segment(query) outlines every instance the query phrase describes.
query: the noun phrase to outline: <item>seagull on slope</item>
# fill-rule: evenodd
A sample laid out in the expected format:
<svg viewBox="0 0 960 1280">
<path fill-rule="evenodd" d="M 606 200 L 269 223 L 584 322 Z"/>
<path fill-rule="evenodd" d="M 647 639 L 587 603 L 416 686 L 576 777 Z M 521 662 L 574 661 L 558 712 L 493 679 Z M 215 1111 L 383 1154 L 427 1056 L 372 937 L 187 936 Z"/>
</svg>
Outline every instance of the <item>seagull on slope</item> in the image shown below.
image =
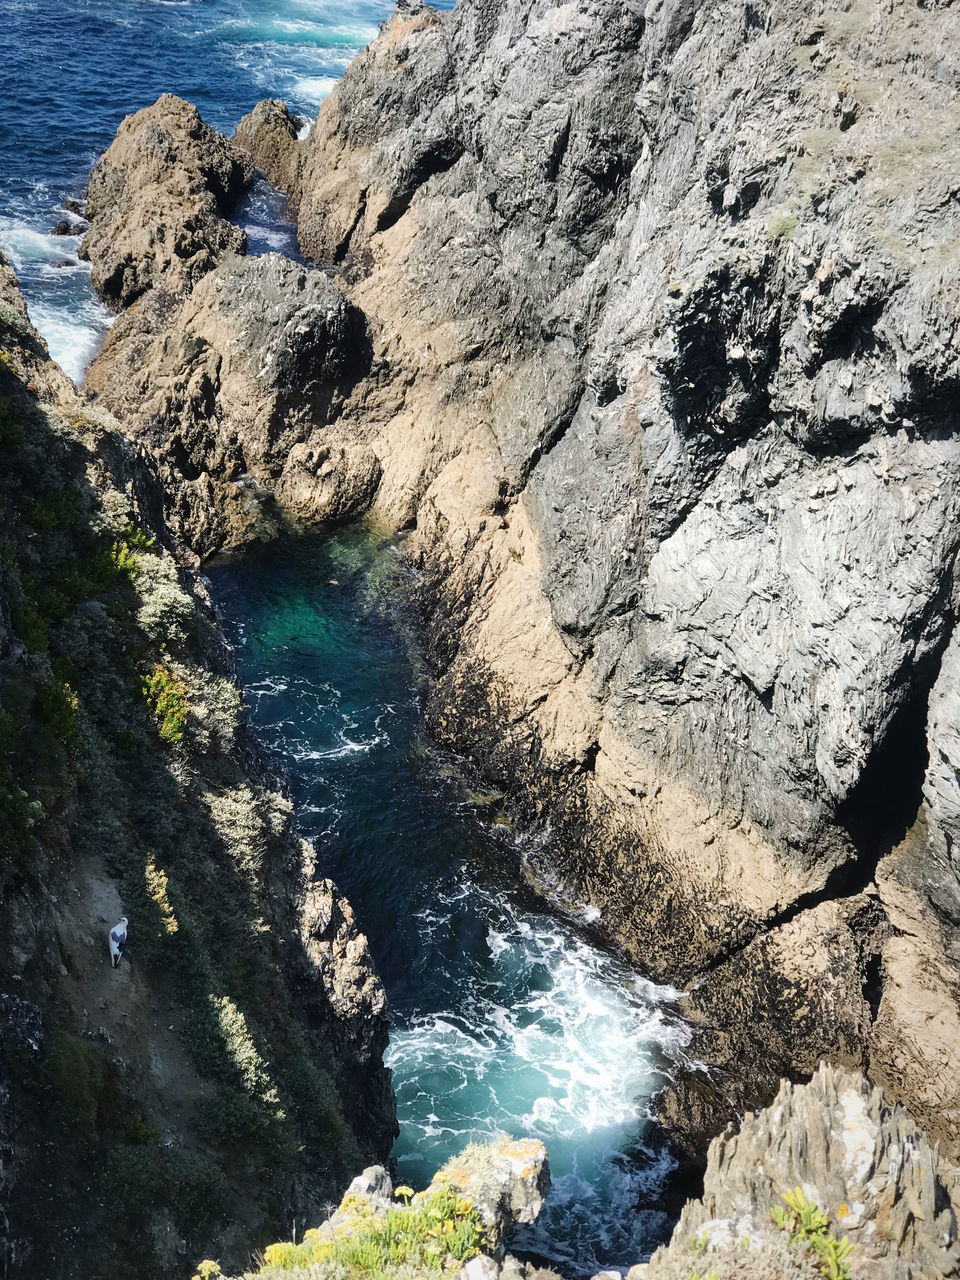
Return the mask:
<svg viewBox="0 0 960 1280">
<path fill-rule="evenodd" d="M 108 937 L 109 947 L 113 968 L 119 967 L 123 949 L 126 941 L 128 920 L 124 917 L 110 929 Z"/>
</svg>

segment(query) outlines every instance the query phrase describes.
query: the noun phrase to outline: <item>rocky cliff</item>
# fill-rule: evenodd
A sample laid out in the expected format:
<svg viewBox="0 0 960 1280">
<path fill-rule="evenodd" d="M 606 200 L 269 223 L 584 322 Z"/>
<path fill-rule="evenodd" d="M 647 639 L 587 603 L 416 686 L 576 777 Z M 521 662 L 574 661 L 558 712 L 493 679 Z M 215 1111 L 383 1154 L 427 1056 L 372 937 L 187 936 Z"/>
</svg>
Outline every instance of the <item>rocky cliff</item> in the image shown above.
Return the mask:
<svg viewBox="0 0 960 1280">
<path fill-rule="evenodd" d="M 105 410 L 88 405 L 54 364 L 29 320 L 12 271 L 0 258 L 0 1162 L 0 1269 L 9 1277 L 182 1274 L 205 1251 L 244 1266 L 253 1245 L 311 1215 L 368 1159 L 386 1157 L 395 1131 L 393 1096 L 382 1059 L 388 1029 L 385 995 L 350 909 L 332 883 L 314 876 L 313 851 L 291 830 L 289 802 L 267 787 L 247 749 L 230 661 L 187 550 L 170 535 L 162 516 L 163 495 L 154 466 L 126 440 Z M 125 915 L 129 938 L 119 968 L 111 967 L 106 934 Z"/>
<path fill-rule="evenodd" d="M 821 1057 L 865 1068 L 952 1150 L 960 1149 L 960 1085 L 950 1066 L 960 1031 L 958 917 L 955 575 L 958 542 L 957 328 L 959 19 L 954 9 L 900 0 L 834 3 L 650 1 L 463 0 L 451 14 L 403 4 L 330 95 L 303 143 L 275 102 L 240 124 L 233 164 L 255 161 L 289 186 L 309 269 L 267 257 L 245 262 L 214 219 L 191 271 L 164 269 L 154 248 L 152 137 L 165 129 L 189 174 L 221 209 L 223 147 L 169 98 L 129 119 L 95 171 L 88 249 L 97 279 L 118 278 L 105 238 L 133 247 L 127 277 L 150 284 L 118 321 L 86 384 L 157 457 L 174 526 L 203 553 L 263 532 L 286 514 L 328 522 L 367 508 L 409 534 L 435 676 L 431 725 L 503 787 L 518 818 L 543 830 L 530 871 L 548 889 L 601 910 L 601 930 L 653 974 L 693 983 L 684 1007 L 698 1029 L 693 1051 L 717 1069 L 676 1085 L 663 1110 L 699 1144 L 734 1110 L 772 1098 L 779 1075 L 811 1072 Z M 107 185 L 128 193 L 121 227 L 98 201 Z M 164 213 L 165 236 L 197 223 L 190 204 Z"/>
<path fill-rule="evenodd" d="M 957 1169 L 941 1158 L 902 1107 L 890 1106 L 881 1091 L 871 1087 L 860 1075 L 822 1066 L 807 1086 L 795 1087 L 786 1082 L 767 1111 L 747 1115 L 739 1133 L 727 1132 L 711 1144 L 703 1197 L 686 1205 L 669 1244 L 656 1252 L 649 1264 L 632 1267 L 627 1280 L 690 1280 L 691 1275 L 711 1275 L 717 1280 L 807 1280 L 829 1275 L 841 1280 L 933 1280 L 960 1275 L 960 1242 L 957 1225 L 960 1184 Z"/>
</svg>

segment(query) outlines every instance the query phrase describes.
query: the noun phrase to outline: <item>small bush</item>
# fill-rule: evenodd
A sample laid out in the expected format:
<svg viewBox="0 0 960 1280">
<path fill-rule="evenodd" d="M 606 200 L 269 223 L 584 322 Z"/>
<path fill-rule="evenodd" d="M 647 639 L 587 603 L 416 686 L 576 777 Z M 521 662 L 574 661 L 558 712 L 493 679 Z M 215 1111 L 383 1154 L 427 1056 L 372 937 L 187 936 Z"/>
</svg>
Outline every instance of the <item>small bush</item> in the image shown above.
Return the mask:
<svg viewBox="0 0 960 1280">
<path fill-rule="evenodd" d="M 389 1275 L 401 1268 L 439 1272 L 458 1269 L 461 1263 L 481 1252 L 487 1243 L 481 1218 L 471 1200 L 446 1189 L 419 1195 L 410 1206 L 392 1208 L 384 1215 L 372 1216 L 366 1201 L 355 1205 L 346 1198 L 340 1208 L 356 1216 L 354 1230 L 326 1238 L 315 1229 L 306 1232 L 302 1243 L 278 1242 L 265 1249 L 263 1270 L 287 1270 L 319 1264 L 358 1280 Z"/>
<path fill-rule="evenodd" d="M 851 1271 L 848 1260 L 853 1247 L 848 1239 L 835 1237 L 829 1231 L 829 1217 L 820 1207 L 807 1201 L 801 1188 L 797 1187 L 781 1195 L 786 1207 L 774 1206 L 771 1211 L 771 1219 L 776 1226 L 789 1234 L 790 1240 L 811 1255 L 826 1280 L 851 1280 Z"/>
<path fill-rule="evenodd" d="M 76 736 L 79 706 L 79 699 L 69 682 L 52 679 L 40 685 L 36 697 L 36 705 L 38 717 L 42 723 L 49 727 L 60 741 L 66 745 L 73 741 Z"/>
<path fill-rule="evenodd" d="M 144 698 L 158 721 L 160 739 L 168 743 L 180 742 L 188 715 L 187 689 L 185 683 L 167 666 L 158 663 L 143 682 L 142 691 Z"/>
<path fill-rule="evenodd" d="M 10 402 L 5 398 L 0 398 L 0 449 L 9 451 L 15 448 L 21 443 L 24 433 L 23 424 Z"/>
<path fill-rule="evenodd" d="M 31 604 L 23 604 L 14 611 L 14 621 L 17 632 L 29 650 L 33 652 L 40 652 L 46 649 L 49 637 L 49 624 Z"/>
<path fill-rule="evenodd" d="M 173 1215 L 181 1231 L 199 1231 L 224 1220 L 231 1206 L 231 1196 L 224 1177 L 211 1159 L 199 1152 L 179 1147 L 137 1145 L 117 1147 L 111 1152 L 105 1174 L 104 1201 L 111 1206 L 111 1212 L 130 1230 L 144 1225 L 156 1212 L 166 1210 Z"/>
<path fill-rule="evenodd" d="M 134 1118 L 127 1123 L 126 1132 L 127 1139 L 131 1144 L 148 1146 L 157 1145 L 161 1139 L 161 1134 L 154 1124 L 141 1118 Z"/>
<path fill-rule="evenodd" d="M 75 489 L 68 488 L 49 489 L 27 505 L 24 514 L 27 521 L 38 533 L 45 534 L 59 528 L 67 528 L 77 523 L 81 513 L 81 505 L 79 496 Z"/>
</svg>

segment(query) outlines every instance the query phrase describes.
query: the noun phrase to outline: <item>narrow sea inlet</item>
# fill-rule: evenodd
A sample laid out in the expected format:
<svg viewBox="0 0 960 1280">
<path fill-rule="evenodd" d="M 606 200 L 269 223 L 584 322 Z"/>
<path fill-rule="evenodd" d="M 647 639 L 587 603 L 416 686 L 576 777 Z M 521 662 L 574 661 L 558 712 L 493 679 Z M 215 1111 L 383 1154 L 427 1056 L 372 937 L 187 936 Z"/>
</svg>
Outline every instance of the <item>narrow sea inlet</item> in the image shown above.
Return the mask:
<svg viewBox="0 0 960 1280">
<path fill-rule="evenodd" d="M 553 1261 L 567 1276 L 634 1264 L 662 1239 L 667 1218 L 654 1207 L 668 1162 L 649 1133 L 644 1105 L 684 1040 L 667 992 L 653 987 L 592 943 L 576 923 L 548 912 L 525 885 L 518 869 L 518 835 L 503 823 L 496 798 L 472 791 L 459 763 L 432 750 L 422 729 L 422 672 L 398 614 L 398 549 L 358 528 L 329 539 L 310 537 L 271 544 L 208 569 L 214 597 L 236 654 L 253 732 L 290 788 L 300 830 L 318 846 L 320 874 L 332 877 L 351 901 L 388 989 L 395 1020 L 389 1049 L 401 1129 L 396 1151 L 401 1179 L 418 1186 L 467 1142 L 499 1132 L 540 1136 L 549 1148 L 554 1184 L 545 1212 L 514 1245 Z M 90 290 L 88 266 L 77 256 L 83 224 L 62 205 L 81 196 L 91 167 L 125 115 L 172 91 L 196 102 L 205 120 L 228 133 L 259 98 L 278 96 L 309 120 L 344 68 L 391 10 L 390 0 L 144 0 L 118 6 L 113 0 L 9 0 L 0 37 L 7 93 L 18 109 L 0 127 L 0 245 L 14 263 L 33 319 L 67 373 L 79 381 L 112 319 Z M 297 251 L 280 196 L 258 183 L 239 212 L 251 254 Z"/>
<path fill-rule="evenodd" d="M 555 1185 L 540 1220 L 514 1244 L 554 1261 L 566 1274 L 589 1274 L 603 1266 L 627 1267 L 660 1242 L 667 1219 L 652 1207 L 668 1164 L 648 1132 L 645 1104 L 684 1038 L 669 1010 L 670 993 L 652 986 L 587 940 L 575 923 L 550 913 L 532 896 L 516 870 L 516 835 L 502 820 L 496 798 L 472 792 L 456 761 L 433 750 L 422 732 L 420 691 L 423 677 L 396 608 L 402 587 L 397 548 L 361 527 L 328 539 L 310 537 L 276 543 L 219 563 L 208 570 L 214 598 L 235 652 L 254 734 L 287 780 L 301 830 L 318 847 L 318 873 L 333 877 L 351 900 L 386 985 L 395 1017 L 388 1059 L 393 1070 L 401 1132 L 396 1149 L 401 1179 L 418 1186 L 465 1143 L 500 1132 L 541 1137 L 548 1147 Z"/>
</svg>

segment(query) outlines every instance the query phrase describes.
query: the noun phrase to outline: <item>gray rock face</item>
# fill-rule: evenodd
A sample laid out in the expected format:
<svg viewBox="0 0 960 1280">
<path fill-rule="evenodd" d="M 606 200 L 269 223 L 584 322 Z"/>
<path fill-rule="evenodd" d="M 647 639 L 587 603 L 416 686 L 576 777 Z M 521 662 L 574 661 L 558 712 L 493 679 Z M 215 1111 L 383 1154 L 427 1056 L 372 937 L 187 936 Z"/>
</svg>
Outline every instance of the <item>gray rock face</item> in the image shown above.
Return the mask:
<svg viewBox="0 0 960 1280">
<path fill-rule="evenodd" d="M 702 1200 L 688 1203 L 669 1244 L 656 1253 L 648 1266 L 633 1268 L 630 1280 L 677 1280 L 698 1269 L 722 1280 L 732 1277 L 816 1276 L 825 1274 L 802 1245 L 789 1243 L 789 1233 L 774 1224 L 770 1210 L 784 1207 L 783 1195 L 798 1189 L 807 1201 L 826 1213 L 825 1231 L 851 1243 L 848 1265 L 855 1280 L 929 1280 L 960 1275 L 957 1211 L 960 1192 L 957 1170 L 943 1160 L 902 1108 L 889 1106 L 881 1093 L 856 1074 L 823 1066 L 807 1086 L 784 1084 L 771 1107 L 758 1115 L 748 1114 L 738 1135 L 729 1130 L 711 1144 Z"/>
<path fill-rule="evenodd" d="M 768 1008 L 779 1064 L 883 1061 L 893 1026 L 911 1026 L 912 1069 L 884 1077 L 913 1101 L 928 1093 L 917 1027 L 941 999 L 952 1028 L 956 968 L 931 1000 L 919 978 L 927 934 L 915 923 L 909 944 L 881 932 L 908 883 L 916 919 L 932 922 L 931 894 L 945 920 L 957 895 L 955 870 L 933 852 L 941 819 L 931 811 L 929 852 L 897 853 L 898 889 L 856 897 L 918 814 L 925 705 L 953 626 L 958 444 L 951 407 L 957 385 L 955 267 L 960 211 L 951 193 L 955 106 L 949 82 L 960 45 L 954 13 L 839 8 L 564 5 L 524 0 L 463 5 L 450 15 L 405 8 L 352 67 L 311 130 L 299 191 L 301 243 L 342 266 L 352 294 L 397 362 L 417 371 L 413 395 L 442 421 L 430 434 L 391 417 L 371 442 L 384 464 L 377 509 L 416 522 L 432 615 L 448 622 L 434 649 L 441 671 L 433 725 L 514 791 L 527 818 L 550 814 L 554 837 L 535 867 L 546 884 L 600 907 L 609 933 L 654 971 L 672 977 L 715 969 L 691 1003 L 705 1026 L 701 1047 L 726 1062 L 745 1009 Z M 948 758 L 927 777 L 927 794 L 947 816 L 955 777 Z M 931 732 L 944 735 L 937 692 Z M 825 945 L 822 912 L 838 916 Z M 941 1103 L 953 1089 L 937 1067 Z"/>
</svg>

